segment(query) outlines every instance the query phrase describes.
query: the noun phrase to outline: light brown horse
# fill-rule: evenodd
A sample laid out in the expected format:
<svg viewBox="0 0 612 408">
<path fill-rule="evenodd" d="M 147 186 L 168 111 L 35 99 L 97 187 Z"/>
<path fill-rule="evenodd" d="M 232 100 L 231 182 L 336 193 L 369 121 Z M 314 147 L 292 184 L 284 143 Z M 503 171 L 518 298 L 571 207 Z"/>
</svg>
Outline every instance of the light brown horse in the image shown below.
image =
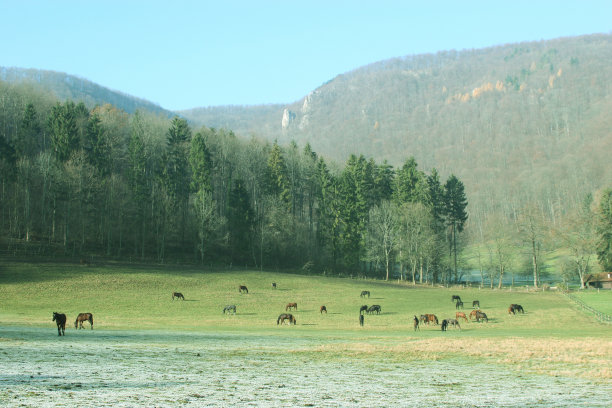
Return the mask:
<svg viewBox="0 0 612 408">
<path fill-rule="evenodd" d="M 438 317 L 433 314 L 425 314 L 426 320 L 425 322 L 426 324 L 433 323 L 437 325 L 439 324 Z"/>
<path fill-rule="evenodd" d="M 462 318 L 465 319 L 466 322 L 468 322 L 468 318 L 466 316 L 464 312 L 456 312 L 456 319 Z"/>
<path fill-rule="evenodd" d="M 93 331 L 93 315 L 90 313 L 80 313 L 77 317 L 75 321 L 75 329 L 83 329 L 83 322 L 88 321 L 89 321 L 90 325 L 90 327 Z"/>
<path fill-rule="evenodd" d="M 286 306 L 286 311 L 293 309 L 293 310 L 297 310 L 297 303 L 288 303 Z"/>
<path fill-rule="evenodd" d="M 481 310 L 477 309 L 476 310 L 472 310 L 469 315 L 470 319 L 472 320 L 476 318 L 476 314 Z"/>
</svg>

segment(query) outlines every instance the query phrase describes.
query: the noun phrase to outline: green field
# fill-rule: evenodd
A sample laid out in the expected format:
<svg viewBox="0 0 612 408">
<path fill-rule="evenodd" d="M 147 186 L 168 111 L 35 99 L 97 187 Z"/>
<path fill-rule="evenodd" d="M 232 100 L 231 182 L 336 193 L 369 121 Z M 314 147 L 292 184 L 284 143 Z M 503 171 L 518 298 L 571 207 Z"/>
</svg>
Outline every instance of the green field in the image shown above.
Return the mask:
<svg viewBox="0 0 612 408">
<path fill-rule="evenodd" d="M 612 290 L 602 290 L 598 291 L 595 289 L 572 293 L 572 295 L 593 308 L 599 311 L 607 314 L 612 316 Z"/>
<path fill-rule="evenodd" d="M 150 392 L 174 375 L 189 379 L 191 386 L 176 383 L 176 392 L 184 396 L 183 405 L 195 404 L 207 395 L 212 399 L 206 405 L 240 404 L 239 385 L 234 391 L 225 382 L 242 381 L 238 373 L 247 368 L 256 372 L 245 386 L 258 405 L 307 405 L 309 395 L 318 395 L 316 406 L 362 406 L 376 403 L 376 384 L 360 385 L 370 390 L 352 401 L 351 381 L 362 372 L 383 372 L 388 387 L 405 382 L 405 370 L 413 370 L 413 382 L 442 381 L 420 405 L 438 400 L 437 387 L 465 385 L 456 398 L 468 398 L 470 405 L 456 401 L 458 406 L 500 405 L 501 401 L 460 379 L 445 378 L 443 372 L 483 372 L 500 383 L 510 374 L 525 387 L 542 386 L 541 393 L 557 387 L 560 393 L 575 381 L 584 382 L 579 395 L 544 400 L 537 394 L 496 394 L 509 406 L 570 406 L 590 393 L 604 391 L 604 398 L 612 388 L 612 326 L 600 324 L 556 292 L 536 292 L 415 286 L 402 283 L 252 271 L 205 271 L 191 266 L 160 267 L 115 265 L 85 266 L 69 264 L 3 262 L 0 267 L 0 344 L 9 358 L 5 370 L 14 374 L 0 375 L 0 397 L 17 404 L 44 404 L 56 397 L 48 382 L 72 391 L 83 405 L 100 405 L 98 384 L 117 383 L 117 388 L 108 390 L 117 405 L 168 405 Z M 468 313 L 475 298 L 490 318 L 489 323 L 461 322 L 461 328 L 442 332 L 438 326 L 422 326 L 420 331 L 413 332 L 412 316 L 434 312 L 440 319 L 454 317 L 456 312 L 450 296 L 461 295 Z M 276 389 L 287 380 L 289 368 L 315 382 L 302 388 L 301 398 L 275 400 Z M 297 326 L 277 326 L 276 319 L 289 301 L 298 303 Z M 344 394 L 328 400 L 318 387 L 325 381 L 322 373 L 337 378 L 336 391 Z M 94 330 L 74 330 L 73 321 L 80 311 L 94 314 Z M 59 339 L 51 315 L 54 310 L 68 315 L 67 335 Z M 365 327 L 358 326 L 358 309 L 363 304 L 380 304 L 382 314 L 365 316 Z M 508 315 L 508 304 L 519 303 L 526 309 L 526 315 Z M 128 372 L 143 390 L 130 394 L 133 384 L 119 381 Z M 196 373 L 208 372 L 217 384 L 217 388 L 202 383 Z M 237 315 L 223 315 L 222 308 L 229 303 L 237 305 Z M 149 367 L 151 376 L 166 378 L 155 381 L 141 378 L 142 367 Z M 173 290 L 184 293 L 186 301 L 170 299 Z M 30 397 L 17 391 L 20 387 L 38 392 Z M 605 400 L 589 400 L 590 406 L 605 406 Z M 249 294 L 238 294 L 238 285 L 247 285 Z M 369 299 L 358 296 L 363 289 L 372 292 Z M 56 349 L 58 344 L 66 344 L 71 353 Z M 399 402 L 398 397 L 389 395 L 388 405 Z M 329 314 L 319 314 L 319 306 L 326 305 Z M 95 370 L 86 361 L 96 360 Z"/>
</svg>

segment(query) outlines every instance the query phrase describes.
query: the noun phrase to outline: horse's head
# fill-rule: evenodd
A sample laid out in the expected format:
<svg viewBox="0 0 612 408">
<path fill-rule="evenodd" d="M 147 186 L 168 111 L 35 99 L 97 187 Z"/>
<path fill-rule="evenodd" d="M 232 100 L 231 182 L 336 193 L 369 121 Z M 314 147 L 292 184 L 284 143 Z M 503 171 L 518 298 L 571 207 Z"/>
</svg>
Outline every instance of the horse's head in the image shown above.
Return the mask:
<svg viewBox="0 0 612 408">
<path fill-rule="evenodd" d="M 55 321 L 57 317 L 57 312 L 53 312 L 53 316 L 52 321 Z"/>
</svg>

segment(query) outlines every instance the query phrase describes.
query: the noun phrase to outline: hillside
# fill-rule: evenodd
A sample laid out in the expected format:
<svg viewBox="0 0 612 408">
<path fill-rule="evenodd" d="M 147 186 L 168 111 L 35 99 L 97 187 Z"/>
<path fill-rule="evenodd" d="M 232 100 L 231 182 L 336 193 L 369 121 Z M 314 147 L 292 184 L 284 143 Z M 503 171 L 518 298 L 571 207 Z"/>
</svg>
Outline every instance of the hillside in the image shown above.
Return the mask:
<svg viewBox="0 0 612 408">
<path fill-rule="evenodd" d="M 366 152 L 377 160 L 387 159 L 396 166 L 412 155 L 425 170 L 435 167 L 445 176 L 453 172 L 465 182 L 472 212 L 485 213 L 500 205 L 507 214 L 527 201 L 535 201 L 554 218 L 554 212 L 578 205 L 585 194 L 603 186 L 612 178 L 612 165 L 608 157 L 612 147 L 611 125 L 608 113 L 612 107 L 611 91 L 612 35 L 593 35 L 581 37 L 506 45 L 478 50 L 451 51 L 392 59 L 372 64 L 338 76 L 295 103 L 286 106 L 193 109 L 181 113 L 195 123 L 215 127 L 230 125 L 237 134 L 254 134 L 285 143 L 295 139 L 301 146 L 308 141 L 316 152 L 343 162 L 349 154 Z"/>
<path fill-rule="evenodd" d="M 82 78 L 64 73 L 46 70 L 0 67 L 0 80 L 9 83 L 32 83 L 36 88 L 45 90 L 52 93 L 59 100 L 67 100 L 82 101 L 88 106 L 92 107 L 96 105 L 110 104 L 128 113 L 132 113 L 138 110 L 143 110 L 169 117 L 174 114 L 149 101 L 131 96 L 118 91 L 114 91 Z"/>
</svg>

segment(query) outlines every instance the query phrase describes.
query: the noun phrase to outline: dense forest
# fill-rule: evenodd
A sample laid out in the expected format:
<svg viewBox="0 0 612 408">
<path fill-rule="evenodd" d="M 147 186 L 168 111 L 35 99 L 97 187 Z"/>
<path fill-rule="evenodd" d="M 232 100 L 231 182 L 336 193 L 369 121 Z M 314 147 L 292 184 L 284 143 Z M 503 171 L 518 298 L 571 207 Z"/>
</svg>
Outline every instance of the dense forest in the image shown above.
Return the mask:
<svg viewBox="0 0 612 408">
<path fill-rule="evenodd" d="M 0 88 L 0 248 L 10 254 L 61 257 L 88 260 L 99 257 L 152 262 L 193 262 L 198 264 L 300 269 L 313 272 L 399 278 L 423 282 L 459 282 L 465 273 L 480 273 L 481 284 L 496 285 L 527 275 L 537 287 L 553 265 L 556 281 L 580 281 L 597 268 L 612 269 L 612 221 L 610 107 L 610 35 L 577 38 L 403 58 L 381 62 L 337 77 L 298 103 L 285 109 L 281 105 L 196 109 L 178 117 L 148 102 L 109 91 L 87 81 L 45 71 L 1 69 Z"/>
</svg>

